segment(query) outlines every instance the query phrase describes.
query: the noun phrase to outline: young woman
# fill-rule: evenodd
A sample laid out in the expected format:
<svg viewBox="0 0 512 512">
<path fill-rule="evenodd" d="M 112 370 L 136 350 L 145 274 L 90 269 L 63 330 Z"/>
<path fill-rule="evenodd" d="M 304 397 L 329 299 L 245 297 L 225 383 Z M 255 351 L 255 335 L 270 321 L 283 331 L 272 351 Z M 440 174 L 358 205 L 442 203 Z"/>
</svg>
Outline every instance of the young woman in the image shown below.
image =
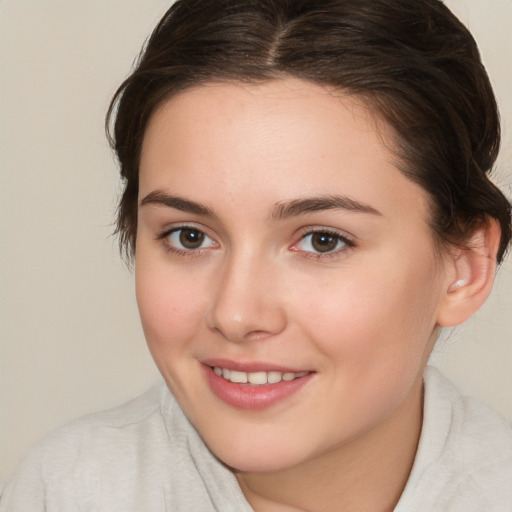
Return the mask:
<svg viewBox="0 0 512 512">
<path fill-rule="evenodd" d="M 116 92 L 107 123 L 125 182 L 117 220 L 122 246 L 135 263 L 137 299 L 148 346 L 166 384 L 117 409 L 82 419 L 56 433 L 33 451 L 4 490 L 0 510 L 5 511 L 273 511 L 512 511 L 512 429 L 499 415 L 464 397 L 427 362 L 441 328 L 462 324 L 484 303 L 511 237 L 510 203 L 488 178 L 499 147 L 498 113 L 490 84 L 471 35 L 439 0 L 183 0 L 173 4 L 151 36 L 134 72 Z"/>
</svg>

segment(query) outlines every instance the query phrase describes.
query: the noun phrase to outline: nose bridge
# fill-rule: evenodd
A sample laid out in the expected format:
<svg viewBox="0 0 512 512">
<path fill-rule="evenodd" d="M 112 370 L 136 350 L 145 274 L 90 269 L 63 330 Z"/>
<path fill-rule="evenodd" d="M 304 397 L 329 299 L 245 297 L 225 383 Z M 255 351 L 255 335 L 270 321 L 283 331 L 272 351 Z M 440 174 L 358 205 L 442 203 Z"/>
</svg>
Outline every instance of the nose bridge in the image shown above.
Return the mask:
<svg viewBox="0 0 512 512">
<path fill-rule="evenodd" d="M 256 249 L 247 248 L 242 250 L 232 251 L 226 259 L 216 281 L 207 321 L 210 327 L 218 331 L 227 339 L 231 341 L 243 341 L 251 338 L 258 339 L 274 335 L 282 331 L 286 323 L 285 313 L 278 292 L 279 284 L 276 280 L 275 262 Z"/>
</svg>

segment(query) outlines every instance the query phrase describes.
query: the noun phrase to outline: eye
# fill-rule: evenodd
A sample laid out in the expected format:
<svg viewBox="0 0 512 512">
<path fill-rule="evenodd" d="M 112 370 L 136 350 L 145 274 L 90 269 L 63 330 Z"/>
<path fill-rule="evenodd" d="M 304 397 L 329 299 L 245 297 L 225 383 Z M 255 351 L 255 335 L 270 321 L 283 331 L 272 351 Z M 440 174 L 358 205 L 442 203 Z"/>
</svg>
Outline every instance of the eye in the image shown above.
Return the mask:
<svg viewBox="0 0 512 512">
<path fill-rule="evenodd" d="M 294 249 L 301 251 L 322 254 L 332 253 L 340 251 L 347 247 L 352 247 L 353 243 L 349 240 L 341 235 L 330 231 L 314 231 L 305 234 L 297 244 L 295 244 Z"/>
<path fill-rule="evenodd" d="M 215 247 L 216 243 L 207 235 L 199 229 L 191 227 L 183 227 L 174 229 L 169 232 L 165 233 L 162 237 L 169 249 L 179 251 L 193 251 L 206 248 Z"/>
</svg>

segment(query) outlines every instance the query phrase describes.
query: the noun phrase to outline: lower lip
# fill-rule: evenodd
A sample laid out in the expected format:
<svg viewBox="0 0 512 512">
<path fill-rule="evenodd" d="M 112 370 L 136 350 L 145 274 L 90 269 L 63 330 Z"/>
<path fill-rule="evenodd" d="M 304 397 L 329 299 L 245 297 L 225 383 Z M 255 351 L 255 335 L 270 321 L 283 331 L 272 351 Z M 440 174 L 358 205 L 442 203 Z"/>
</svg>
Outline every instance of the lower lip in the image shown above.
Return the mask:
<svg viewBox="0 0 512 512">
<path fill-rule="evenodd" d="M 207 381 L 212 391 L 219 399 L 232 406 L 243 409 L 258 410 L 270 407 L 284 400 L 299 391 L 311 378 L 313 374 L 311 373 L 295 379 L 291 381 L 283 381 L 274 384 L 260 385 L 240 384 L 231 382 L 217 375 L 210 366 L 203 365 L 203 369 L 205 373 Z"/>
</svg>

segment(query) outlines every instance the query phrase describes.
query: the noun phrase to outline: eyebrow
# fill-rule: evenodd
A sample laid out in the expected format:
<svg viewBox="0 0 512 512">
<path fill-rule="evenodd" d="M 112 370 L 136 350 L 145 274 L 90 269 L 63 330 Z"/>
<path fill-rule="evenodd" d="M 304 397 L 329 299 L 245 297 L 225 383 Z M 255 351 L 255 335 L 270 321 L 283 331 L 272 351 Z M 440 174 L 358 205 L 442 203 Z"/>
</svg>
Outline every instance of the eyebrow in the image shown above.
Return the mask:
<svg viewBox="0 0 512 512">
<path fill-rule="evenodd" d="M 272 214 L 272 218 L 277 219 L 283 219 L 295 216 L 326 210 L 344 210 L 348 211 L 382 216 L 382 213 L 371 206 L 362 202 L 357 201 L 349 197 L 341 195 L 324 196 L 299 199 L 277 204 Z"/>
<path fill-rule="evenodd" d="M 276 204 L 270 218 L 276 220 L 280 220 L 305 214 L 326 210 L 344 210 L 348 211 L 382 216 L 382 213 L 369 205 L 346 196 L 340 195 L 323 196 L 297 199 Z M 203 204 L 176 196 L 173 196 L 160 190 L 155 190 L 142 199 L 140 205 L 144 206 L 148 204 L 153 204 L 163 206 L 198 215 L 209 217 L 215 217 L 214 211 L 209 207 Z"/>
<path fill-rule="evenodd" d="M 205 205 L 179 197 L 170 195 L 159 190 L 157 190 L 150 193 L 142 199 L 140 205 L 144 206 L 148 204 L 153 204 L 167 207 L 190 213 L 208 217 L 212 217 L 215 216 L 213 210 Z"/>
</svg>

